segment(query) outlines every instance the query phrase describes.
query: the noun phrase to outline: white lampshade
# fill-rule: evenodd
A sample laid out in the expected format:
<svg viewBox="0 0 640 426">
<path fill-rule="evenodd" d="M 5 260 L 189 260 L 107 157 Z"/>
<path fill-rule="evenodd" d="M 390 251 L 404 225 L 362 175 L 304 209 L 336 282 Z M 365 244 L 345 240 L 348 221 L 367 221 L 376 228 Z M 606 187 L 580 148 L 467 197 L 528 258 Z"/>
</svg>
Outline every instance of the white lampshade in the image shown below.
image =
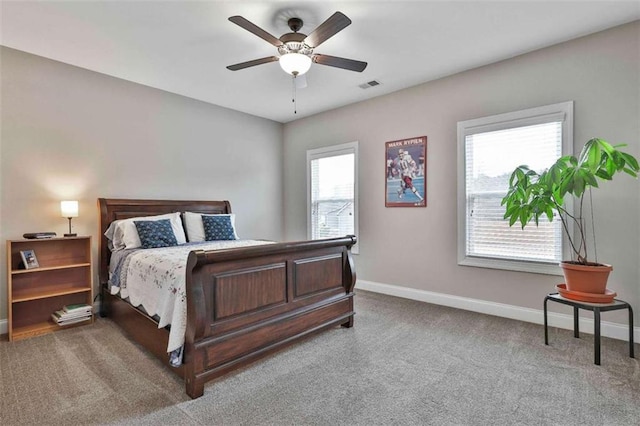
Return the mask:
<svg viewBox="0 0 640 426">
<path fill-rule="evenodd" d="M 66 218 L 77 217 L 79 212 L 78 201 L 61 201 L 61 216 Z"/>
<path fill-rule="evenodd" d="M 294 75 L 303 75 L 310 69 L 312 61 L 310 57 L 306 55 L 298 53 L 288 53 L 283 55 L 279 58 L 279 62 L 282 69 L 289 74 Z"/>
</svg>

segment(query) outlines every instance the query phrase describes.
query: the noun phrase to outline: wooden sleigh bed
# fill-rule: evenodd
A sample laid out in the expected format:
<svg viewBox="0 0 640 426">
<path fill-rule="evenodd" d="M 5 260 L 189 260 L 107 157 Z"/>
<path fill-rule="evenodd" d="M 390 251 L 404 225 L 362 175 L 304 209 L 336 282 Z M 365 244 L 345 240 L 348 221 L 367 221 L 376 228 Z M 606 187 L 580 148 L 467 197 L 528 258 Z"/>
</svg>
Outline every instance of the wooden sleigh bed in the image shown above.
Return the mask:
<svg viewBox="0 0 640 426">
<path fill-rule="evenodd" d="M 353 293 L 356 277 L 350 249 L 356 241 L 354 236 L 333 239 L 280 243 L 215 251 L 194 250 L 189 253 L 186 270 L 187 320 L 183 362 L 181 367 L 170 367 L 184 378 L 187 393 L 192 399 L 203 395 L 205 383 L 243 366 L 313 333 L 335 326 L 352 327 L 354 314 Z M 99 275 L 102 298 L 102 314 L 113 320 L 135 340 L 169 366 L 169 357 L 167 353 L 168 330 L 159 327 L 156 321 L 118 296 L 111 295 L 108 288 L 110 251 L 104 234 L 112 221 L 136 217 L 188 211 L 209 214 L 231 214 L 229 201 L 173 201 L 99 198 L 98 202 L 100 211 L 100 260 Z"/>
</svg>

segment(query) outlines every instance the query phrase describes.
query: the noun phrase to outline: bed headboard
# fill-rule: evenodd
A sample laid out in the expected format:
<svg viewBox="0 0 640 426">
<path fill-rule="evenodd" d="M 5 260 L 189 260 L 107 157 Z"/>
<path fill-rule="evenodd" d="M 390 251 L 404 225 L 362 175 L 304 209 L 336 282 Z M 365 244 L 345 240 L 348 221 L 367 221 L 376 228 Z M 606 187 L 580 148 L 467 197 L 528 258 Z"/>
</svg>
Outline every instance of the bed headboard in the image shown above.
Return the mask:
<svg viewBox="0 0 640 426">
<path fill-rule="evenodd" d="M 203 201 L 181 200 L 155 200 L 133 199 L 114 199 L 98 198 L 98 204 L 100 215 L 99 230 L 100 234 L 99 245 L 100 260 L 99 279 L 101 287 L 108 281 L 108 265 L 110 253 L 107 243 L 107 239 L 104 235 L 111 222 L 115 220 L 124 219 L 141 216 L 147 216 L 186 211 L 210 214 L 226 214 L 231 213 L 231 207 L 229 201 Z"/>
</svg>

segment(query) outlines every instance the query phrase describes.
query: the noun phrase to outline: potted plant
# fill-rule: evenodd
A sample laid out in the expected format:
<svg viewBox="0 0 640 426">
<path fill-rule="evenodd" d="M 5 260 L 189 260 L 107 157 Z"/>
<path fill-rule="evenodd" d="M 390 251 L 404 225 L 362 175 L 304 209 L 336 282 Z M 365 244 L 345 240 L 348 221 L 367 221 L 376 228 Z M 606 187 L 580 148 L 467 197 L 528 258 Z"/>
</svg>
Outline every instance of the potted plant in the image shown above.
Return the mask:
<svg viewBox="0 0 640 426">
<path fill-rule="evenodd" d="M 562 156 L 551 167 L 539 174 L 525 165 L 517 167 L 510 176 L 508 192 L 500 204 L 506 207 L 504 218 L 509 220 L 510 227 L 519 221 L 523 229 L 530 221 L 538 225 L 540 217 L 546 216 L 550 222 L 555 218 L 554 212 L 560 220 L 572 251 L 572 260 L 560 262 L 565 276 L 567 290 L 589 293 L 605 293 L 607 279 L 612 267 L 608 265 L 590 261 L 587 243 L 587 223 L 583 215 L 584 199 L 587 190 L 599 187 L 598 181 L 611 180 L 616 173 L 624 172 L 636 178 L 639 170 L 638 161 L 633 156 L 617 149 L 626 145 L 612 145 L 603 139 L 593 138 L 586 143 L 578 156 Z M 567 201 L 571 196 L 574 200 L 574 208 L 572 212 L 567 210 Z"/>
</svg>

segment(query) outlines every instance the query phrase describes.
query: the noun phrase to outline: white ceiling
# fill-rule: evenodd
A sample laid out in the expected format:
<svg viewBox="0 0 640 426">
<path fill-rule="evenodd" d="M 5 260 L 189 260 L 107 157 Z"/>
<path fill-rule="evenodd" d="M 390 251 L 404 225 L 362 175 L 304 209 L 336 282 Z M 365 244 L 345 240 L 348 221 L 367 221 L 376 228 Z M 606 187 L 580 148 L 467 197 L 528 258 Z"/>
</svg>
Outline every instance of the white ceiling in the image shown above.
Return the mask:
<svg viewBox="0 0 640 426">
<path fill-rule="evenodd" d="M 344 105 L 378 96 L 632 21 L 640 19 L 640 1 L 527 1 L 523 0 L 497 1 L 157 1 L 2 1 L 0 40 L 2 45 L 159 89 L 284 123 Z M 289 31 L 286 23 L 289 17 L 300 17 L 305 21 L 301 32 L 308 34 L 336 11 L 344 12 L 353 23 L 317 48 L 314 52 L 369 62 L 367 69 L 361 73 L 314 64 L 307 74 L 308 87 L 297 91 L 297 115 L 292 105 L 292 80 L 275 62 L 233 72 L 226 69 L 227 65 L 278 54 L 275 47 L 227 20 L 229 16 L 240 15 L 277 37 Z M 358 85 L 377 79 L 382 85 L 362 90 Z"/>
</svg>

